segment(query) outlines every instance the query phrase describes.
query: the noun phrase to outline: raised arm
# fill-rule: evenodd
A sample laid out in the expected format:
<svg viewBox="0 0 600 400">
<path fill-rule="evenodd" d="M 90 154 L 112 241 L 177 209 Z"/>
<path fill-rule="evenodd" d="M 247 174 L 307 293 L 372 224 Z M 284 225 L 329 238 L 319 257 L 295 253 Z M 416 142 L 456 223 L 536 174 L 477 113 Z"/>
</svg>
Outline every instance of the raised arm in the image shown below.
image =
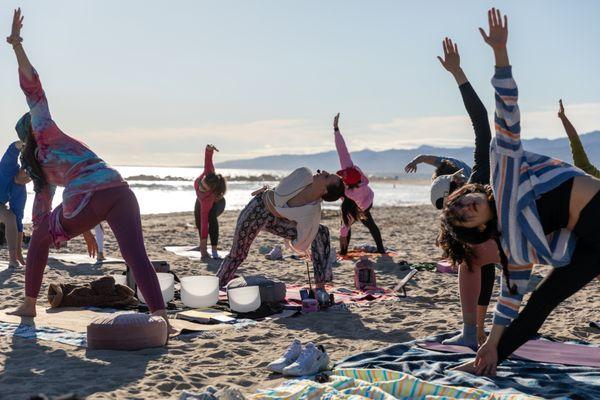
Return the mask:
<svg viewBox="0 0 600 400">
<path fill-rule="evenodd" d="M 575 166 L 583 170 L 588 174 L 600 179 L 600 170 L 593 166 L 590 162 L 576 130 L 567 117 L 564 110 L 562 100 L 559 100 L 559 109 L 558 116 L 563 125 L 570 142 L 574 162 Z"/>
<path fill-rule="evenodd" d="M 488 12 L 489 35 L 481 28 L 478 28 L 484 40 L 493 50 L 495 58 L 495 73 L 492 81 L 495 91 L 496 108 L 495 113 L 495 134 L 497 151 L 512 157 L 518 157 L 522 151 L 520 132 L 520 111 L 518 105 L 518 89 L 513 77 L 506 47 L 508 32 L 506 15 L 502 18 L 500 11 L 493 8 Z"/>
<path fill-rule="evenodd" d="M 13 17 L 11 34 L 6 39 L 7 42 L 12 45 L 14 51 L 16 56 L 20 72 L 29 80 L 33 80 L 34 70 L 26 54 L 22 45 L 23 40 L 20 35 L 20 32 L 23 25 L 23 21 L 24 17 L 22 16 L 20 8 L 14 11 Z"/>
<path fill-rule="evenodd" d="M 214 151 L 218 151 L 218 150 L 214 145 L 210 144 L 208 144 L 205 149 L 204 171 L 204 174 L 213 173 L 215 170 L 213 163 L 213 157 Z"/>
<path fill-rule="evenodd" d="M 435 156 L 436 155 L 421 154 L 416 157 L 404 167 L 406 173 L 417 173 L 417 168 L 419 164 L 424 163 L 432 166 L 437 168 L 441 163 L 444 159 L 443 157 Z"/>
<path fill-rule="evenodd" d="M 464 104 L 471 121 L 475 135 L 475 145 L 473 170 L 469 178 L 469 182 L 485 184 L 489 183 L 489 147 L 491 140 L 491 132 L 486 109 L 471 85 L 460 65 L 460 55 L 458 51 L 458 45 L 448 38 L 444 39 L 443 44 L 444 58 L 438 57 L 439 60 L 443 67 L 452 74 L 458 84 Z"/>
<path fill-rule="evenodd" d="M 351 159 L 351 157 L 344 140 L 339 129 L 338 122 L 339 124 L 339 112 L 334 118 L 333 127 L 334 125 L 334 136 L 335 144 L 339 159 L 341 167 L 341 169 L 349 168 L 354 165 Z"/>
<path fill-rule="evenodd" d="M 23 40 L 20 35 L 24 17 L 22 16 L 20 8 L 14 11 L 11 34 L 10 36 L 6 38 L 7 42 L 12 45 L 18 63 L 20 83 L 22 89 L 25 94 L 31 113 L 31 124 L 35 132 L 40 132 L 52 122 L 48 106 L 47 100 L 37 73 L 31 64 L 26 54 L 22 44 Z"/>
</svg>

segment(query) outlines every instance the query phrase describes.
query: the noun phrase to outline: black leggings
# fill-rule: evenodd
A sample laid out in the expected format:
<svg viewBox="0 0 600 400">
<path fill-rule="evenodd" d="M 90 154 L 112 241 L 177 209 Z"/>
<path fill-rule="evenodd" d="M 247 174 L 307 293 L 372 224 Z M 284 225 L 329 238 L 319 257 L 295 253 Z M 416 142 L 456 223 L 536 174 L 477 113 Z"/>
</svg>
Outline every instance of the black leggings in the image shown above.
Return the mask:
<svg viewBox="0 0 600 400">
<path fill-rule="evenodd" d="M 211 246 L 215 246 L 218 244 L 219 236 L 219 228 L 218 217 L 224 212 L 226 204 L 225 199 L 226 198 L 222 198 L 214 203 L 209 213 L 208 220 L 209 234 Z M 200 203 L 197 198 L 194 209 L 195 223 L 198 230 L 199 236 L 201 233 L 201 223 L 200 219 L 201 207 Z"/>
<path fill-rule="evenodd" d="M 500 363 L 536 334 L 550 313 L 562 302 L 578 291 L 600 274 L 600 231 L 596 225 L 600 218 L 600 192 L 583 208 L 573 232 L 577 238 L 577 244 L 570 264 L 563 267 L 555 268 L 535 289 L 526 305 L 515 320 L 504 331 L 498 345 L 498 363 Z"/>
<path fill-rule="evenodd" d="M 362 213 L 364 217 L 359 219 L 365 227 L 367 227 L 373 238 L 375 242 L 379 253 L 385 253 L 385 248 L 383 245 L 382 239 L 380 231 L 371 214 L 370 209 Z M 351 237 L 351 230 L 349 227 L 347 238 L 347 246 L 340 248 L 340 254 L 347 254 L 348 249 Z"/>
<path fill-rule="evenodd" d="M 481 286 L 480 293 L 478 301 L 479 306 L 487 306 L 489 305 L 492 294 L 495 281 L 495 264 L 488 264 L 481 267 Z"/>
</svg>

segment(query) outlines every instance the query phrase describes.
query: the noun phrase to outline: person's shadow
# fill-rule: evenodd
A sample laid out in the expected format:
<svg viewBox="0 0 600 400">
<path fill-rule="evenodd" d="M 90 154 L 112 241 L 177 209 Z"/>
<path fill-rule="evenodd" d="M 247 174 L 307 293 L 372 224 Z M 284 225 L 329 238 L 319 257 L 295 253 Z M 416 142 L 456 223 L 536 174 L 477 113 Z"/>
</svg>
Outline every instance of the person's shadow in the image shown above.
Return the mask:
<svg viewBox="0 0 600 400">
<path fill-rule="evenodd" d="M 83 355 L 83 349 L 61 344 L 52 347 L 44 345 L 41 341 L 12 336 L 12 341 L 0 342 L 4 359 L 4 367 L 0 375 L 1 399 L 27 399 L 39 393 L 43 393 L 50 398 L 70 393 L 82 398 L 101 392 L 109 392 L 125 387 L 134 382 L 144 378 L 149 361 L 159 358 L 167 352 L 166 348 L 155 348 L 131 352 L 87 349 Z M 69 353 L 79 353 L 74 356 Z M 26 324 L 31 325 L 30 319 Z M 56 348 L 59 346 L 67 348 Z"/>
</svg>

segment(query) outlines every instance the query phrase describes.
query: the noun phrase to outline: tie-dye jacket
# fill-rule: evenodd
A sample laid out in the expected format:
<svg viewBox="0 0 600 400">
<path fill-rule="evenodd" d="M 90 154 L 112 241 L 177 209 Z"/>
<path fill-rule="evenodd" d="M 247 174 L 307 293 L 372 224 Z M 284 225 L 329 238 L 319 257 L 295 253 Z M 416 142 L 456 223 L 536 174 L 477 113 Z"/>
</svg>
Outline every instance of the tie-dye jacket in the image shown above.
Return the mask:
<svg viewBox="0 0 600 400">
<path fill-rule="evenodd" d="M 35 69 L 33 79 L 29 79 L 19 71 L 20 85 L 25 95 L 30 109 L 33 134 L 37 143 L 37 150 L 36 157 L 44 172 L 47 182 L 43 190 L 35 195 L 32 218 L 34 230 L 49 215 L 52 209 L 52 200 L 56 186 L 64 186 L 62 209 L 62 213 L 65 218 L 71 218 L 75 216 L 86 206 L 94 192 L 113 187 L 128 185 L 116 170 L 110 167 L 83 143 L 63 133 L 52 119 L 49 110 L 47 99 Z"/>
</svg>

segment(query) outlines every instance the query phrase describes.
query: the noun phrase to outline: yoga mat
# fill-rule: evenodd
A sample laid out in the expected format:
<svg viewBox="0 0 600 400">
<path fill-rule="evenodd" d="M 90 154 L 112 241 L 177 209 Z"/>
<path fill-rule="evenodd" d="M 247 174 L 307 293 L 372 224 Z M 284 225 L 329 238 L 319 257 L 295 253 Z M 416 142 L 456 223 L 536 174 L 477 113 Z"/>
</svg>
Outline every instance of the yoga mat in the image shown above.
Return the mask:
<svg viewBox="0 0 600 400">
<path fill-rule="evenodd" d="M 7 310 L 0 310 L 0 322 L 5 322 L 15 324 L 34 326 L 38 329 L 48 328 L 87 333 L 87 327 L 92 320 L 103 315 L 118 313 L 131 313 L 134 311 L 116 311 L 113 309 L 106 309 L 107 311 L 96 311 L 75 307 L 53 308 L 47 309 L 37 306 L 37 315 L 35 318 L 21 317 L 5 314 Z M 170 337 L 174 337 L 184 333 L 205 331 L 226 328 L 232 326 L 227 324 L 211 325 L 204 325 L 176 319 L 170 319 L 169 322 L 178 332 Z"/>
<path fill-rule="evenodd" d="M 7 261 L 0 261 L 0 272 L 5 270 L 9 269 L 9 262 Z"/>
<path fill-rule="evenodd" d="M 380 257 L 381 256 L 386 256 L 393 257 L 398 255 L 397 252 L 393 251 L 389 251 L 385 253 L 380 253 L 368 252 L 360 250 L 349 250 L 346 255 L 338 255 L 338 258 L 344 260 L 352 260 L 365 256 L 369 257 L 370 256 Z"/>
<path fill-rule="evenodd" d="M 201 260 L 201 254 L 199 250 L 193 250 L 197 247 L 193 246 L 166 246 L 165 249 L 166 250 L 179 256 L 180 256 L 195 260 Z M 219 258 L 225 258 L 230 252 L 218 250 Z"/>
<path fill-rule="evenodd" d="M 518 349 L 511 357 L 532 361 L 577 366 L 584 366 L 600 368 L 600 347 L 587 346 L 539 339 L 534 340 L 530 340 Z M 475 352 L 469 348 L 463 346 L 445 345 L 438 342 L 423 342 L 417 344 L 421 347 L 431 350 L 445 352 L 463 354 L 475 354 Z"/>
<path fill-rule="evenodd" d="M 94 258 L 90 257 L 86 254 L 55 253 L 50 253 L 48 257 L 54 260 L 65 263 L 76 264 L 95 264 L 118 263 L 125 263 L 124 259 L 108 257 L 102 261 L 98 261 Z"/>
</svg>

